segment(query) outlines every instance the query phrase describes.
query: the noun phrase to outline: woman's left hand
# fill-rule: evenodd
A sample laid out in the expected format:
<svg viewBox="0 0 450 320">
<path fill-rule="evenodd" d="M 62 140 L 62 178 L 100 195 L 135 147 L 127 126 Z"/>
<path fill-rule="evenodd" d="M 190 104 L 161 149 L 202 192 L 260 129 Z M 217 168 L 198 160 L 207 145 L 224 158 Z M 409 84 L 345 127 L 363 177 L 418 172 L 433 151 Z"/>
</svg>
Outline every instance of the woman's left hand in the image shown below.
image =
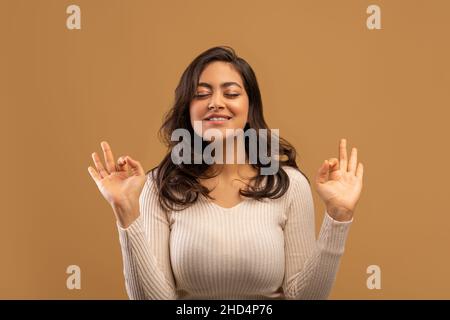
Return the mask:
<svg viewBox="0 0 450 320">
<path fill-rule="evenodd" d="M 352 219 L 355 208 L 361 193 L 363 182 L 363 166 L 361 162 L 357 163 L 357 150 L 354 146 L 351 151 L 350 159 L 347 161 L 347 152 L 346 139 L 341 139 L 339 149 L 339 159 L 333 158 L 324 161 L 318 172 L 316 179 L 316 186 L 318 194 L 324 202 L 326 206 L 328 214 L 335 220 L 340 221 L 348 221 Z"/>
</svg>

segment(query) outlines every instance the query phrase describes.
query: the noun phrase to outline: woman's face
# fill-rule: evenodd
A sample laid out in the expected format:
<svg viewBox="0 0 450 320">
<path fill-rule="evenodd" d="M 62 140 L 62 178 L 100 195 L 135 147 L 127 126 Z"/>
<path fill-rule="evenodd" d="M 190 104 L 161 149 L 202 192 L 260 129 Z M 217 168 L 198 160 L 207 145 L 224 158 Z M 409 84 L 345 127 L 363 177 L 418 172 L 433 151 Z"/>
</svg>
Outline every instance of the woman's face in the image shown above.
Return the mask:
<svg viewBox="0 0 450 320">
<path fill-rule="evenodd" d="M 248 118 L 249 101 L 240 75 L 234 68 L 232 64 L 220 61 L 216 61 L 207 65 L 200 76 L 194 99 L 190 102 L 190 118 L 192 126 L 198 135 L 204 136 L 205 131 L 211 128 L 219 129 L 222 133 L 222 137 L 226 137 L 226 129 L 244 129 Z M 194 125 L 197 120 L 201 127 L 201 133 L 198 127 Z"/>
</svg>

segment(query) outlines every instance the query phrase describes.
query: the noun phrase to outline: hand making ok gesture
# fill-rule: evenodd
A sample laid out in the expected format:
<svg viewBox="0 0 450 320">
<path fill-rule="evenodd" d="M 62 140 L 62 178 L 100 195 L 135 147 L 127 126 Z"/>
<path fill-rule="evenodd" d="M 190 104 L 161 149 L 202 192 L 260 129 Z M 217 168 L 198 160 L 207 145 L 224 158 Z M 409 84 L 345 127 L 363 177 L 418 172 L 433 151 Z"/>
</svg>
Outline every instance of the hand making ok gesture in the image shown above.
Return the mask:
<svg viewBox="0 0 450 320">
<path fill-rule="evenodd" d="M 363 164 L 357 161 L 357 150 L 354 146 L 351 151 L 350 159 L 347 159 L 347 152 L 346 139 L 341 139 L 339 147 L 339 159 L 333 158 L 325 161 L 319 169 L 316 179 L 316 187 L 319 195 L 326 205 L 327 211 L 334 220 L 341 221 L 348 221 L 352 219 L 355 208 L 361 193 L 363 182 Z"/>
<path fill-rule="evenodd" d="M 110 204 L 113 208 L 117 219 L 122 226 L 128 226 L 139 214 L 139 198 L 142 190 L 145 183 L 146 177 L 144 170 L 141 164 L 129 156 L 120 157 L 116 163 L 111 149 L 107 141 L 102 141 L 101 146 L 103 151 L 106 167 L 105 168 L 96 152 L 92 153 L 92 156 L 96 169 L 89 166 L 88 170 L 92 178 L 95 182 L 98 188 L 104 197 Z"/>
</svg>

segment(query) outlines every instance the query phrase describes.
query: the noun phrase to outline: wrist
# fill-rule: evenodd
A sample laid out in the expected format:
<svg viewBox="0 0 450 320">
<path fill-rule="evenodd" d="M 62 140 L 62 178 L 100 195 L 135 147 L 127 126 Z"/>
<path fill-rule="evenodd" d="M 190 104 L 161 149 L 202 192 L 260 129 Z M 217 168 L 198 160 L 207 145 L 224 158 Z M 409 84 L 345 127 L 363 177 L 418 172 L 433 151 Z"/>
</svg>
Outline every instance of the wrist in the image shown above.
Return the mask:
<svg viewBox="0 0 450 320">
<path fill-rule="evenodd" d="M 122 202 L 117 202 L 111 205 L 115 214 L 117 220 L 119 224 L 122 228 L 126 228 L 134 222 L 138 218 L 140 214 L 139 205 L 139 201 L 120 201 Z"/>
<path fill-rule="evenodd" d="M 350 221 L 353 217 L 353 211 L 344 208 L 328 207 L 326 209 L 331 218 L 332 218 L 337 221 L 341 222 L 345 222 Z"/>
</svg>

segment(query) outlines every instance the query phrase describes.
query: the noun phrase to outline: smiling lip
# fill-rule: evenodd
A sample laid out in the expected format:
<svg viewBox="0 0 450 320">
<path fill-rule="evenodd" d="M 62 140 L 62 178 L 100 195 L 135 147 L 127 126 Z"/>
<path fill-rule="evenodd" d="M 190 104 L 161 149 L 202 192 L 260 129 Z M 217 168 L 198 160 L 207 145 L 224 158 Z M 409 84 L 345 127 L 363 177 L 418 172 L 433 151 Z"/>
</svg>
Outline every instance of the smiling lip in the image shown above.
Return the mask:
<svg viewBox="0 0 450 320">
<path fill-rule="evenodd" d="M 207 119 L 203 120 L 204 123 L 210 125 L 224 125 L 231 119 L 219 120 L 205 120 Z"/>
<path fill-rule="evenodd" d="M 233 117 L 229 116 L 220 114 L 211 114 L 203 119 L 203 121 L 205 121 L 213 123 L 222 123 L 231 119 Z"/>
</svg>

